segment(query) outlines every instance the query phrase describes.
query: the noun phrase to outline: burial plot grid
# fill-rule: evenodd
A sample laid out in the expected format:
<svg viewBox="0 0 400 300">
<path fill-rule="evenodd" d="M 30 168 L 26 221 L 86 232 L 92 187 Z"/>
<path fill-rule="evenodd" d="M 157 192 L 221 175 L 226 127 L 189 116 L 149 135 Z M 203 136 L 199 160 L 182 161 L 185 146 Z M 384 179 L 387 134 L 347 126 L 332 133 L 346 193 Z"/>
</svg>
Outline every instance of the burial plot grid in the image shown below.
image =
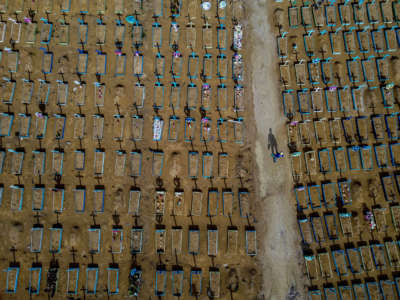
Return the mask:
<svg viewBox="0 0 400 300">
<path fill-rule="evenodd" d="M 392 289 L 398 277 L 397 268 L 399 217 L 399 186 L 397 182 L 399 162 L 398 129 L 398 82 L 399 39 L 396 35 L 399 5 L 397 1 L 294 1 L 274 1 L 273 7 L 282 100 L 282 110 L 287 121 L 288 145 L 294 183 L 294 204 L 298 211 L 298 225 L 303 247 L 305 267 L 304 271 L 308 278 L 308 299 L 373 299 L 400 298 L 399 290 Z M 318 269 L 314 266 L 317 259 L 320 265 Z"/>
<path fill-rule="evenodd" d="M 248 121 L 251 116 L 245 71 L 246 56 L 242 1 L 152 0 L 82 0 L 0 1 L 0 203 L 1 227 L 7 234 L 0 250 L 4 256 L 1 265 L 5 272 L 0 277 L 6 286 L 1 292 L 22 299 L 31 296 L 104 298 L 123 299 L 127 296 L 145 298 L 157 296 L 178 299 L 197 297 L 227 298 L 232 293 L 244 298 L 249 292 L 239 280 L 249 277 L 248 287 L 259 289 L 260 281 L 255 274 L 259 238 L 253 214 L 255 193 L 250 183 L 251 151 L 246 145 Z M 310 111 L 308 90 L 298 96 L 305 113 Z M 305 84 L 307 67 L 299 64 L 298 80 Z"/>
</svg>

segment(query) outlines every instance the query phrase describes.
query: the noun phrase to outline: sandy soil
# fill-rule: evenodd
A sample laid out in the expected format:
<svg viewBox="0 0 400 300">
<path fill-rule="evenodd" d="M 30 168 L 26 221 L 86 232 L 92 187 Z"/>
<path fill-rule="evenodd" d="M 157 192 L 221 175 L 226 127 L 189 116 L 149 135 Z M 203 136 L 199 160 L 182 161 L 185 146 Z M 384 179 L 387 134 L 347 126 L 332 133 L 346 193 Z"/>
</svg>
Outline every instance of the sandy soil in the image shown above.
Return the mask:
<svg viewBox="0 0 400 300">
<path fill-rule="evenodd" d="M 259 198 L 257 205 L 263 213 L 259 217 L 260 227 L 265 229 L 265 235 L 261 249 L 264 279 L 264 293 L 265 299 L 297 299 L 296 294 L 300 299 L 304 294 L 304 283 L 302 267 L 303 261 L 296 221 L 296 210 L 293 204 L 291 189 L 292 185 L 289 160 L 281 159 L 275 164 L 272 159 L 271 152 L 267 149 L 269 132 L 271 129 L 278 142 L 278 149 L 286 153 L 286 122 L 283 116 L 278 80 L 277 58 L 275 54 L 275 38 L 272 32 L 271 24 L 265 21 L 272 18 L 271 6 L 267 0 L 247 1 L 248 24 L 251 49 L 251 63 L 248 75 L 251 81 L 251 90 L 253 94 L 253 107 L 255 119 L 254 145 L 256 164 L 257 191 Z"/>
</svg>

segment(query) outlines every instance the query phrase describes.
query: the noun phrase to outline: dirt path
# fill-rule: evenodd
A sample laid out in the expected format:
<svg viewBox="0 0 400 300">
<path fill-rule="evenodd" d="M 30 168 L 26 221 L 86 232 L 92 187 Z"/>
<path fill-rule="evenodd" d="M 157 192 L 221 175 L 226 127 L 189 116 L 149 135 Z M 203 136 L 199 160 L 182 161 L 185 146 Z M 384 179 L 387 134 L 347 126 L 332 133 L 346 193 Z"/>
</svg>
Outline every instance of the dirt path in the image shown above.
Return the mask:
<svg viewBox="0 0 400 300">
<path fill-rule="evenodd" d="M 278 71 L 275 53 L 275 37 L 267 20 L 272 20 L 272 4 L 267 4 L 267 0 L 257 0 L 255 1 L 247 1 L 246 5 L 249 22 L 248 26 L 251 49 L 250 73 L 252 85 L 254 115 L 256 124 L 255 156 L 257 165 L 258 193 L 263 211 L 260 221 L 265 229 L 262 250 L 264 269 L 264 293 L 265 299 L 302 299 L 304 283 L 302 272 L 302 264 L 300 242 L 296 222 L 296 212 L 291 198 L 292 182 L 289 161 L 286 156 L 287 152 L 285 119 L 283 117 L 278 81 Z M 285 151 L 285 158 L 273 163 L 270 151 L 267 147 L 270 129 L 276 138 L 279 151 Z"/>
</svg>

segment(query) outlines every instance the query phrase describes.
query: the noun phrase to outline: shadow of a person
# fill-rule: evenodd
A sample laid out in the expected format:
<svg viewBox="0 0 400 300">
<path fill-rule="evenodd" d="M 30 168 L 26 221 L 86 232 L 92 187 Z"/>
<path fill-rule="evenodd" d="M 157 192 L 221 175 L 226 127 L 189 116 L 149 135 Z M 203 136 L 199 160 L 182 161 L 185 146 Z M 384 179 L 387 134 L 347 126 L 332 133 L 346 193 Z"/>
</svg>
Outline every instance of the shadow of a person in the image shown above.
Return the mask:
<svg viewBox="0 0 400 300">
<path fill-rule="evenodd" d="M 272 131 L 271 127 L 269 130 L 268 139 L 268 149 L 271 149 L 271 153 L 274 154 L 279 153 L 278 148 L 277 141 L 275 137 L 272 132 Z"/>
</svg>

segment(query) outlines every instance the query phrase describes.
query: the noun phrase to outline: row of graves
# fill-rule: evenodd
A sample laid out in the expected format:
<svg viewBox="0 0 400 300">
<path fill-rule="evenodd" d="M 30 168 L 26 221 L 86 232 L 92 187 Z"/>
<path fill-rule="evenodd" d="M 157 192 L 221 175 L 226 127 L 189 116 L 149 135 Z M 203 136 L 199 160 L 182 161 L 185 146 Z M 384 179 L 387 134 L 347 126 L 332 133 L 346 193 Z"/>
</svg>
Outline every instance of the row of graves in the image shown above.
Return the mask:
<svg viewBox="0 0 400 300">
<path fill-rule="evenodd" d="M 399 78 L 397 74 L 400 42 L 398 27 L 400 12 L 399 1 L 331 1 L 276 1 L 274 17 L 283 109 L 287 122 L 289 156 L 294 184 L 294 197 L 298 215 L 298 226 L 301 237 L 304 256 L 305 273 L 308 279 L 307 299 L 396 299 L 400 298 L 399 250 L 399 199 L 400 185 L 398 168 L 400 164 L 398 85 Z"/>
<path fill-rule="evenodd" d="M 240 22 L 242 9 L 240 1 L 125 0 L 47 0 L 39 1 L 17 0 L 0 0 L 0 213 L 10 236 L 2 248 L 7 255 L 0 278 L 5 287 L 2 292 L 22 298 L 48 294 L 49 298 L 104 297 L 184 297 L 224 297 L 239 291 L 239 275 L 230 266 L 233 258 L 241 264 L 239 269 L 253 266 L 257 250 L 257 238 L 251 210 L 252 194 L 245 175 L 237 175 L 237 158 L 246 141 L 245 129 L 246 107 L 244 92 L 243 26 Z"/>
</svg>

